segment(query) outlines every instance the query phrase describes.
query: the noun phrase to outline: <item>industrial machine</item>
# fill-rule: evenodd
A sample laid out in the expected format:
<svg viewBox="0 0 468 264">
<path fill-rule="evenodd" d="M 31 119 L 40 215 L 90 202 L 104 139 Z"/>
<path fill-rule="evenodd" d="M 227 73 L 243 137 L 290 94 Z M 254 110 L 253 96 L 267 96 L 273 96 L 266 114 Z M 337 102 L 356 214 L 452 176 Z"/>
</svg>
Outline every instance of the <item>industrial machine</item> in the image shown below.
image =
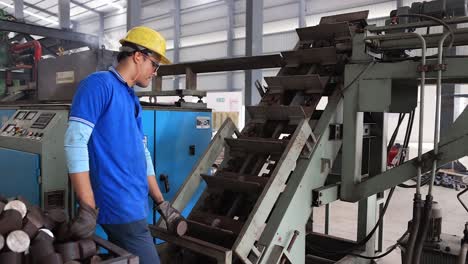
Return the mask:
<svg viewBox="0 0 468 264">
<path fill-rule="evenodd" d="M 468 154 L 468 107 L 441 138 L 439 133 L 441 88 L 442 83 L 468 83 L 467 57 L 444 56 L 444 47 L 468 45 L 468 30 L 455 26 L 467 22 L 465 1 L 433 1 L 418 3 L 393 11 L 386 26 L 367 25 L 367 11 L 322 17 L 318 26 L 297 29 L 299 41 L 293 50 L 282 54 L 195 62 L 160 67 L 159 76 L 186 74 L 189 81 L 188 87 L 196 86 L 196 73 L 282 67 L 276 76 L 264 78 L 268 87 L 257 86 L 261 99 L 259 105 L 246 107 L 250 118 L 243 130 L 239 132 L 229 119 L 224 123 L 172 201 L 174 208 L 184 210 L 202 185 L 206 187 L 188 216 L 188 233 L 181 238 L 166 232 L 164 220 L 150 227 L 153 236 L 169 242 L 159 249 L 166 263 L 368 263 L 387 254 L 376 256 L 376 231 L 381 224 L 395 187 L 412 178 L 416 179 L 415 189 L 414 214 L 408 229 L 391 249 L 402 247 L 403 263 L 465 263 L 467 249 L 466 238 L 462 239 L 465 227 L 460 227 L 460 237 L 450 237 L 440 232 L 441 212 L 433 200 L 432 191 L 436 168 Z M 315 207 L 325 206 L 337 200 L 358 203 L 357 239 L 352 241 L 315 232 L 313 228 L 312 215 Z M 400 113 L 399 125 L 405 115 L 409 117 L 408 129 L 402 147 L 407 148 L 418 100 L 420 104 L 418 157 L 405 161 L 403 154 L 400 162 L 387 169 L 387 155 L 394 143 L 394 137 L 387 140 L 387 113 Z M 422 143 L 424 116 L 424 93 L 426 84 L 437 84 L 437 97 L 434 139 L 434 150 L 422 154 Z M 328 100 L 325 110 L 316 110 L 317 104 L 325 96 Z M 222 160 L 215 173 L 208 173 L 215 160 Z M 427 48 L 438 48 L 438 56 L 427 56 Z M 428 195 L 422 200 L 421 185 L 429 185 Z M 433 33 L 427 28 L 444 26 L 444 33 Z M 421 182 L 421 175 L 430 172 L 429 180 Z M 407 53 L 418 49 L 421 53 Z"/>
<path fill-rule="evenodd" d="M 0 130 L 0 169 L 4 174 L 0 190 L 2 194 L 11 197 L 21 195 L 33 203 L 40 205 L 45 209 L 58 208 L 69 209 L 69 193 L 67 171 L 63 147 L 64 136 L 68 120 L 68 106 L 62 105 L 35 106 L 30 105 L 20 107 L 9 120 L 4 123 Z"/>
</svg>

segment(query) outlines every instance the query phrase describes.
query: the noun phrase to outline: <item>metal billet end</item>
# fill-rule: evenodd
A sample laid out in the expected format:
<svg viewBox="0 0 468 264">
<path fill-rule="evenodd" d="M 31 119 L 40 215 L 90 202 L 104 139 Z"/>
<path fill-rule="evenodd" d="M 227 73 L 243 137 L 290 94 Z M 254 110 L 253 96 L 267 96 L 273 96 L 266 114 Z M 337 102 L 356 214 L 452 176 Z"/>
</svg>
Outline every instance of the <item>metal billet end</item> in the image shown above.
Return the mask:
<svg viewBox="0 0 468 264">
<path fill-rule="evenodd" d="M 28 235 L 28 234 L 21 230 L 17 230 L 12 232 L 7 236 L 6 241 L 7 246 L 12 252 L 21 253 L 27 251 L 30 245 L 30 239 Z"/>
<path fill-rule="evenodd" d="M 1 234 L 0 237 L 0 250 L 2 250 L 5 244 L 5 240 L 3 236 Z"/>
<path fill-rule="evenodd" d="M 7 210 L 14 210 L 18 211 L 21 215 L 22 219 L 23 218 L 26 216 L 27 212 L 27 208 L 25 204 L 21 201 L 17 200 L 14 200 L 7 203 L 4 208 L 5 212 Z"/>
<path fill-rule="evenodd" d="M 188 228 L 187 222 L 181 217 L 181 218 L 175 220 L 172 226 L 172 231 L 173 233 L 178 235 L 179 236 L 183 236 L 187 232 Z"/>
<path fill-rule="evenodd" d="M 102 258 L 96 255 L 94 256 L 90 259 L 90 264 L 94 264 L 99 263 L 103 261 Z"/>
<path fill-rule="evenodd" d="M 44 229 L 40 229 L 34 240 L 34 243 L 41 241 L 46 241 L 53 242 L 55 239 L 53 233 L 48 229 L 42 228 Z"/>
</svg>

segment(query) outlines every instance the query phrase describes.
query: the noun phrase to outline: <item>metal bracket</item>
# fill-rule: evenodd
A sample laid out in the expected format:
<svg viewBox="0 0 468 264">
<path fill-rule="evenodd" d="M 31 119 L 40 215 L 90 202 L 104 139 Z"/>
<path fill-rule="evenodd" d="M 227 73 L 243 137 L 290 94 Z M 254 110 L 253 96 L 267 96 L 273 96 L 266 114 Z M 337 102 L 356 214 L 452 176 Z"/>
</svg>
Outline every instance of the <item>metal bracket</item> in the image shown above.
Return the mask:
<svg viewBox="0 0 468 264">
<path fill-rule="evenodd" d="M 342 140 L 343 132 L 343 124 L 337 123 L 333 124 L 330 124 L 329 127 L 329 140 Z"/>
<path fill-rule="evenodd" d="M 317 207 L 328 204 L 335 201 L 339 199 L 340 187 L 340 183 L 335 183 L 337 184 L 332 184 L 325 186 L 312 190 L 312 206 Z"/>
<path fill-rule="evenodd" d="M 446 71 L 448 67 L 447 64 L 427 64 L 425 65 L 418 65 L 417 67 L 417 71 L 419 72 L 423 72 L 440 71 L 438 70 Z"/>
</svg>

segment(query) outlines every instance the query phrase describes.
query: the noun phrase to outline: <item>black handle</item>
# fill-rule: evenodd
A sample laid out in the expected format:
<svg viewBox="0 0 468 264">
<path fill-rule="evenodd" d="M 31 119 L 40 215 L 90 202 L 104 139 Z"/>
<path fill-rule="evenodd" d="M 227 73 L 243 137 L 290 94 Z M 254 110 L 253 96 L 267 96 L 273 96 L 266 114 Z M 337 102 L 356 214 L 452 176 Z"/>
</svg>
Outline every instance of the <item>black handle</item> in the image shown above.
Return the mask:
<svg viewBox="0 0 468 264">
<path fill-rule="evenodd" d="M 159 180 L 163 182 L 165 190 L 165 193 L 168 193 L 170 190 L 169 179 L 168 175 L 164 174 L 160 174 Z"/>
</svg>

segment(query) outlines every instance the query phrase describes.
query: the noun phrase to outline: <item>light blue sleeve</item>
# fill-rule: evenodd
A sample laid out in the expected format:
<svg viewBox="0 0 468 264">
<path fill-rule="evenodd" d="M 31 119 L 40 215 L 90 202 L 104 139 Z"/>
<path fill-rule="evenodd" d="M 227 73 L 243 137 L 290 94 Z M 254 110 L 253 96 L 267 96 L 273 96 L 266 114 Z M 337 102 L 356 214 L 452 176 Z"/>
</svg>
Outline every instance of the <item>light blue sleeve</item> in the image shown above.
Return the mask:
<svg viewBox="0 0 468 264">
<path fill-rule="evenodd" d="M 144 144 L 145 154 L 146 158 L 147 172 L 147 176 L 155 176 L 155 173 L 153 164 L 150 152 L 149 151 L 147 148 L 146 144 Z"/>
<path fill-rule="evenodd" d="M 66 131 L 65 135 L 64 146 L 66 159 L 69 173 L 73 173 L 84 172 L 89 171 L 89 167 L 88 142 L 91 136 L 93 130 L 90 126 L 85 124 L 81 122 L 69 120 L 67 131 Z"/>
</svg>

